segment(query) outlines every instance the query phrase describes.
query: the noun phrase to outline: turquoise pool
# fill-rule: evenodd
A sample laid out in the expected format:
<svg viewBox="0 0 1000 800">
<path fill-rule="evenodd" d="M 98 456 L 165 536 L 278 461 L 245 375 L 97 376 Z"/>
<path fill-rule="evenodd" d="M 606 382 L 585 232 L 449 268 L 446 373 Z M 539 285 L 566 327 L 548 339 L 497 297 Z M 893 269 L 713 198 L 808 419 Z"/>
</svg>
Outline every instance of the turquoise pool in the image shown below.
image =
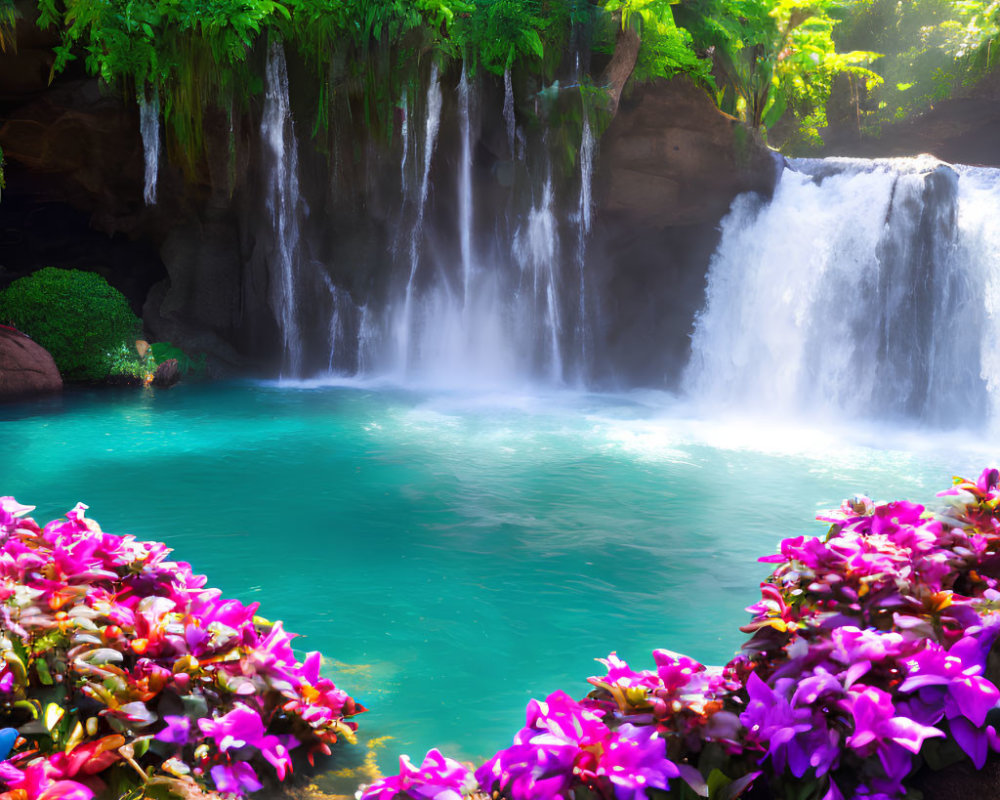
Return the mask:
<svg viewBox="0 0 1000 800">
<path fill-rule="evenodd" d="M 744 419 L 702 419 L 690 408 L 665 394 L 590 395 L 571 392 L 469 395 L 347 383 L 286 385 L 251 382 L 180 386 L 170 391 L 77 391 L 33 404 L 0 407 L 0 492 L 37 505 L 36 519 L 48 520 L 83 500 L 105 530 L 165 541 L 228 595 L 261 603 L 261 613 L 302 634 L 299 647 L 324 651 L 332 677 L 371 709 L 358 720 L 366 736 L 392 735 L 379 760 L 390 771 L 401 752 L 418 758 L 433 745 L 458 758 L 480 759 L 509 743 L 528 700 L 561 688 L 578 697 L 587 691 L 586 677 L 601 670 L 592 660 L 614 650 L 637 666 L 650 666 L 650 650 L 663 646 L 714 664 L 727 660 L 743 639 L 738 629 L 767 569 L 755 561 L 788 534 L 825 531 L 812 517 L 857 492 L 930 501 L 955 473 L 976 473 L 989 461 L 989 443 L 968 434 L 950 436 L 863 427 L 825 433 Z"/>
</svg>

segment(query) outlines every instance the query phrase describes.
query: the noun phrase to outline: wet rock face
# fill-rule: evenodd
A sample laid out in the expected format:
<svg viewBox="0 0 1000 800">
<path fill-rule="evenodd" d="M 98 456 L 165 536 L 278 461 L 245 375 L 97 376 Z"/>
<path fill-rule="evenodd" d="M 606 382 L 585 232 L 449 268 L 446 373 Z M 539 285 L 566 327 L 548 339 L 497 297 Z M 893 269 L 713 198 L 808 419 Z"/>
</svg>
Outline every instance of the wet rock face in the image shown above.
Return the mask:
<svg viewBox="0 0 1000 800">
<path fill-rule="evenodd" d="M 695 312 L 704 304 L 705 272 L 718 239 L 718 225 L 737 195 L 748 190 L 770 195 L 777 175 L 773 156 L 757 137 L 732 118 L 719 111 L 706 93 L 686 80 L 677 79 L 638 86 L 622 97 L 618 113 L 600 142 L 595 196 L 597 204 L 588 256 L 598 277 L 598 294 L 602 298 L 603 360 L 610 370 L 599 376 L 609 385 L 649 385 L 673 388 L 687 359 Z"/>
<path fill-rule="evenodd" d="M 0 325 L 0 399 L 6 399 L 60 391 L 62 387 L 62 380 L 51 355 L 37 343 L 15 329 Z"/>
<path fill-rule="evenodd" d="M 772 192 L 776 172 L 771 155 L 757 137 L 731 117 L 719 111 L 705 92 L 684 79 L 653 82 L 636 88 L 622 99 L 618 113 L 601 141 L 598 199 L 602 214 L 626 217 L 633 225 L 660 227 L 715 223 L 726 213 L 733 198 L 743 191 Z"/>
</svg>

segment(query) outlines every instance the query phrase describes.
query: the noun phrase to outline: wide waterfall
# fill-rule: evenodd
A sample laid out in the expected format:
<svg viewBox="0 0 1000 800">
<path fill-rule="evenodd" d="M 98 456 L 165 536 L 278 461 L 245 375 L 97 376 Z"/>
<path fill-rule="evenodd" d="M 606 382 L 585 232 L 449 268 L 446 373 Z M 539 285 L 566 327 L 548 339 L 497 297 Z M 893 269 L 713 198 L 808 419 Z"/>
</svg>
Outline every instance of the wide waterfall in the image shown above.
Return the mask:
<svg viewBox="0 0 1000 800">
<path fill-rule="evenodd" d="M 684 385 L 688 393 L 701 404 L 793 415 L 915 420 L 936 426 L 970 425 L 999 417 L 1000 401 L 1000 223 L 1000 171 L 946 165 L 927 157 L 878 161 L 837 159 L 789 161 L 770 203 L 752 195 L 738 197 L 722 227 L 722 239 L 709 268 L 705 306 L 697 318 Z"/>
</svg>

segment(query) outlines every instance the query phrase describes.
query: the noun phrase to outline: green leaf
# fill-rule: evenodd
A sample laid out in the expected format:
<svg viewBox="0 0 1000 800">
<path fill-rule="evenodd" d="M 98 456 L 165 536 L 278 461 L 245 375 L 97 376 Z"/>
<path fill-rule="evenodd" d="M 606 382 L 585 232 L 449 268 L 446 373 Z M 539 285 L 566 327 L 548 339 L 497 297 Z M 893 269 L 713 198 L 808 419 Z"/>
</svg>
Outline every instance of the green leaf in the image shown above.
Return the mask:
<svg viewBox="0 0 1000 800">
<path fill-rule="evenodd" d="M 771 93 L 772 101 L 762 117 L 762 123 L 765 129 L 771 128 L 778 122 L 785 112 L 787 108 L 787 100 L 784 94 L 780 93 Z"/>
<path fill-rule="evenodd" d="M 713 800 L 721 797 L 721 791 L 727 787 L 732 783 L 732 779 L 725 775 L 721 770 L 716 768 L 711 771 L 707 779 L 706 785 L 709 793 L 709 797 Z"/>
<path fill-rule="evenodd" d="M 49 686 L 53 685 L 53 680 L 50 673 L 47 662 L 44 658 L 40 658 L 35 661 L 34 666 L 40 682 L 45 686 Z"/>
</svg>

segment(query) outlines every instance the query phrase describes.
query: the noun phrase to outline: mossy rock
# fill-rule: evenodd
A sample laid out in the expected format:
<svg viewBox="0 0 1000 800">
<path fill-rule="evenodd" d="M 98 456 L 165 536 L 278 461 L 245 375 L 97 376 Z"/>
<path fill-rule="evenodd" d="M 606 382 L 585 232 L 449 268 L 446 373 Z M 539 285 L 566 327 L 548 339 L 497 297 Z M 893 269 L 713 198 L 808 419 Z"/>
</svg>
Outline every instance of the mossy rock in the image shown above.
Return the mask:
<svg viewBox="0 0 1000 800">
<path fill-rule="evenodd" d="M 131 349 L 135 340 L 141 336 L 141 322 L 132 311 L 125 297 L 96 273 L 46 267 L 14 282 L 0 294 L 0 322 L 9 322 L 32 338 L 50 352 L 63 378 L 70 381 L 101 381 L 106 379 L 111 371 L 113 354 L 121 353 L 123 347 Z"/>
</svg>

